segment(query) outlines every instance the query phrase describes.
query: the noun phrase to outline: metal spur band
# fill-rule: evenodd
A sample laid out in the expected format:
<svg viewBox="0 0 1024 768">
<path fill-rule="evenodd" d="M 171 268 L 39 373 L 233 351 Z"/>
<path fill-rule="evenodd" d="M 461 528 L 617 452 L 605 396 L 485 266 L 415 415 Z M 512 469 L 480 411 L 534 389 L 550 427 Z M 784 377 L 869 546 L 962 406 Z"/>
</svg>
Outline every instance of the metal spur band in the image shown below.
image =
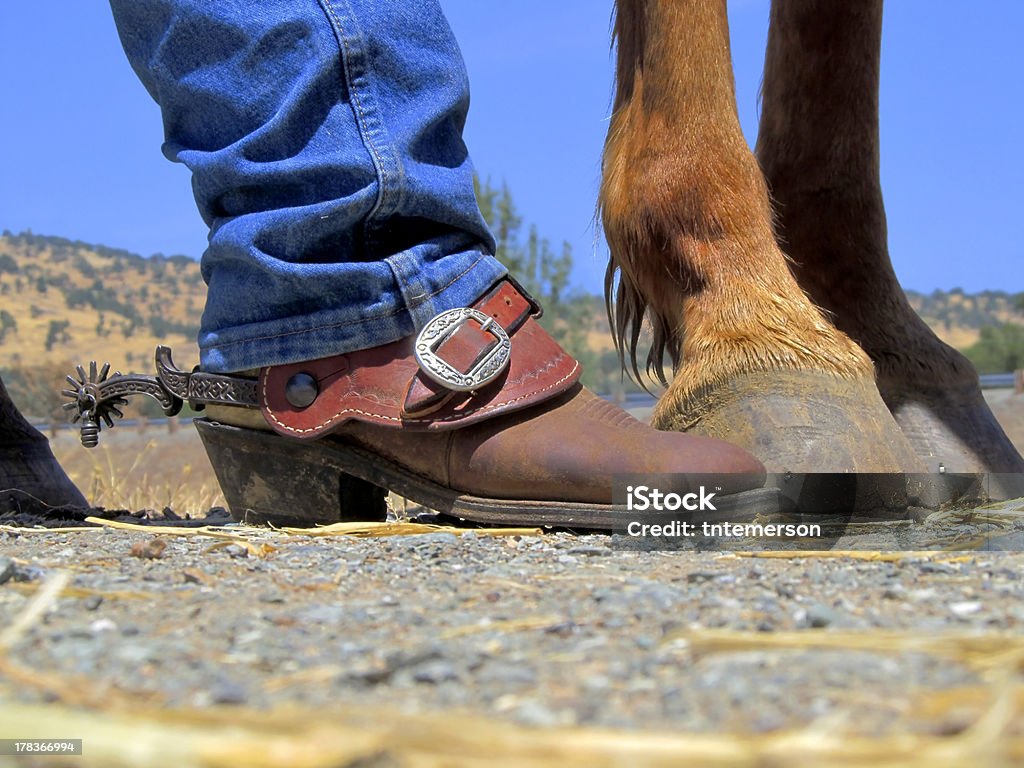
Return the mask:
<svg viewBox="0 0 1024 768">
<path fill-rule="evenodd" d="M 62 390 L 62 395 L 70 400 L 63 405 L 64 410 L 71 412 L 72 423 L 80 423 L 81 439 L 85 447 L 97 446 L 102 426 L 113 427 L 115 418 L 124 417 L 121 409 L 133 395 L 145 395 L 157 400 L 166 416 L 177 415 L 186 401 L 193 410 L 200 411 L 208 404 L 223 404 L 258 408 L 257 379 L 206 373 L 195 370 L 191 373 L 180 370 L 173 364 L 170 347 L 158 346 L 155 355 L 156 376 L 116 373 L 109 375 L 110 365 L 105 363 L 99 371 L 95 361 L 90 363 L 88 375 L 82 365 L 76 367 L 77 378 L 70 376 L 65 377 L 71 388 Z"/>
</svg>

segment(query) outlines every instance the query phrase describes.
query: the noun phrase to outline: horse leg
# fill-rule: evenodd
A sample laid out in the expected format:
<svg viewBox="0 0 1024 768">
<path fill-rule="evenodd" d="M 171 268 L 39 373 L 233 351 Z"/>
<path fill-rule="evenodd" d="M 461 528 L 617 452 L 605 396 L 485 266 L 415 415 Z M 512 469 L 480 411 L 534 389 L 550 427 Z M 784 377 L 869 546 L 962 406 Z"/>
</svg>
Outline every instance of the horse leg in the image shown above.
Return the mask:
<svg viewBox="0 0 1024 768">
<path fill-rule="evenodd" d="M 774 0 L 772 7 L 763 91 L 763 107 L 756 152 L 776 202 L 779 236 L 791 258 L 798 283 L 818 305 L 830 311 L 834 323 L 861 346 L 874 361 L 880 393 L 911 444 L 933 473 L 942 465 L 951 472 L 1022 473 L 1024 464 L 982 398 L 976 372 L 963 355 L 941 342 L 911 308 L 897 281 L 887 249 L 886 221 L 879 176 L 878 88 L 883 0 L 823 4 L 817 0 Z"/>
<path fill-rule="evenodd" d="M 740 129 L 736 108 L 724 0 L 618 0 L 615 26 L 617 41 L 616 97 L 604 157 L 600 207 L 611 256 L 606 283 L 610 295 L 616 272 L 621 272 L 614 306 L 608 297 L 619 348 L 630 355 L 636 370 L 636 347 L 645 314 L 654 328 L 654 345 L 647 366 L 658 368 L 666 351 L 674 361 L 675 375 L 654 414 L 658 428 L 692 431 L 724 438 L 753 451 L 772 471 L 821 472 L 875 472 L 924 471 L 875 389 L 871 359 L 848 337 L 836 329 L 799 288 L 776 242 L 765 181 Z"/>
<path fill-rule="evenodd" d="M 0 512 L 35 512 L 56 507 L 68 507 L 86 509 L 89 505 L 55 460 L 47 440 L 22 417 L 11 400 L 0 377 Z"/>
</svg>

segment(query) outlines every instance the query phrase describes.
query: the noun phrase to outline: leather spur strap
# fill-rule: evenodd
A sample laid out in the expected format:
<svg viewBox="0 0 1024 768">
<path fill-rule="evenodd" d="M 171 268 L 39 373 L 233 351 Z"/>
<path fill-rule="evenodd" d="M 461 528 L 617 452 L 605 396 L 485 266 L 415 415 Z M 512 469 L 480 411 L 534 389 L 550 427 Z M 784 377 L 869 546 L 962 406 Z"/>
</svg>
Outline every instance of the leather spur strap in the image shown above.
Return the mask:
<svg viewBox="0 0 1024 768">
<path fill-rule="evenodd" d="M 503 279 L 470 308 L 443 311 L 429 322 L 419 335 L 367 350 L 313 361 L 261 369 L 257 393 L 264 418 L 277 433 L 311 439 L 328 433 L 351 419 L 402 429 L 435 431 L 453 429 L 528 407 L 561 394 L 577 384 L 581 371 L 579 363 L 564 351 L 535 321 L 540 309 L 512 282 Z"/>
</svg>

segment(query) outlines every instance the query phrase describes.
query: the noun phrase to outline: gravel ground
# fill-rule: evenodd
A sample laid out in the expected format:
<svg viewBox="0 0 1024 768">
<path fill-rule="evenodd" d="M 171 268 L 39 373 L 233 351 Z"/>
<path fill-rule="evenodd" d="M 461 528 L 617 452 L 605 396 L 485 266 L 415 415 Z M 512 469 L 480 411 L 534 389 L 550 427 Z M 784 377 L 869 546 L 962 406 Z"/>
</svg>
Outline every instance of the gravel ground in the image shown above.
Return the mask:
<svg viewBox="0 0 1024 768">
<path fill-rule="evenodd" d="M 134 696 L 155 705 L 179 708 L 232 707 L 261 710 L 287 704 L 317 708 L 340 702 L 392 708 L 396 713 L 467 712 L 538 728 L 579 725 L 645 730 L 757 734 L 830 721 L 865 737 L 907 732 L 941 735 L 961 732 L 978 717 L 977 707 L 923 708 L 922 702 L 945 693 L 965 696 L 1016 674 L 1016 663 L 1000 668 L 997 653 L 1024 646 L 1024 556 L 1018 552 L 760 553 L 625 551 L 612 536 L 559 533 L 507 536 L 448 531 L 368 538 L 300 535 L 242 526 L 217 529 L 234 539 L 106 528 L 77 532 L 30 532 L 0 527 L 0 658 L 9 666 L 0 669 L 0 703 L 66 701 L 71 689 Z M 43 617 L 14 631 L 33 595 L 59 571 L 71 579 Z M 1011 519 L 991 541 L 1018 546 L 1022 530 Z M 949 541 L 963 538 L 947 518 L 941 527 L 918 525 L 931 541 L 940 528 Z M 11 665 L 35 674 L 34 683 L 10 674 Z"/>
</svg>

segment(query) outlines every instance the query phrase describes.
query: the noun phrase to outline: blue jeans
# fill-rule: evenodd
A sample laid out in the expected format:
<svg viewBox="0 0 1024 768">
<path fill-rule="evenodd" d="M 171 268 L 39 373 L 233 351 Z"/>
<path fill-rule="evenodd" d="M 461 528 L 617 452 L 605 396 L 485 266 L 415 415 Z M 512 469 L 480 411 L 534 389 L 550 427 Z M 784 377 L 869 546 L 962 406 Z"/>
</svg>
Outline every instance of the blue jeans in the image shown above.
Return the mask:
<svg viewBox="0 0 1024 768">
<path fill-rule="evenodd" d="M 413 333 L 439 311 L 471 303 L 506 270 L 493 258 L 494 242 L 473 195 L 473 169 L 461 136 L 469 101 L 468 83 L 458 46 L 436 0 L 110 0 L 122 42 L 132 66 L 162 110 L 165 132 L 164 155 L 191 168 L 195 198 L 211 233 L 201 268 L 209 290 L 199 338 L 202 368 L 226 372 L 318 358 L 384 344 Z"/>
</svg>

